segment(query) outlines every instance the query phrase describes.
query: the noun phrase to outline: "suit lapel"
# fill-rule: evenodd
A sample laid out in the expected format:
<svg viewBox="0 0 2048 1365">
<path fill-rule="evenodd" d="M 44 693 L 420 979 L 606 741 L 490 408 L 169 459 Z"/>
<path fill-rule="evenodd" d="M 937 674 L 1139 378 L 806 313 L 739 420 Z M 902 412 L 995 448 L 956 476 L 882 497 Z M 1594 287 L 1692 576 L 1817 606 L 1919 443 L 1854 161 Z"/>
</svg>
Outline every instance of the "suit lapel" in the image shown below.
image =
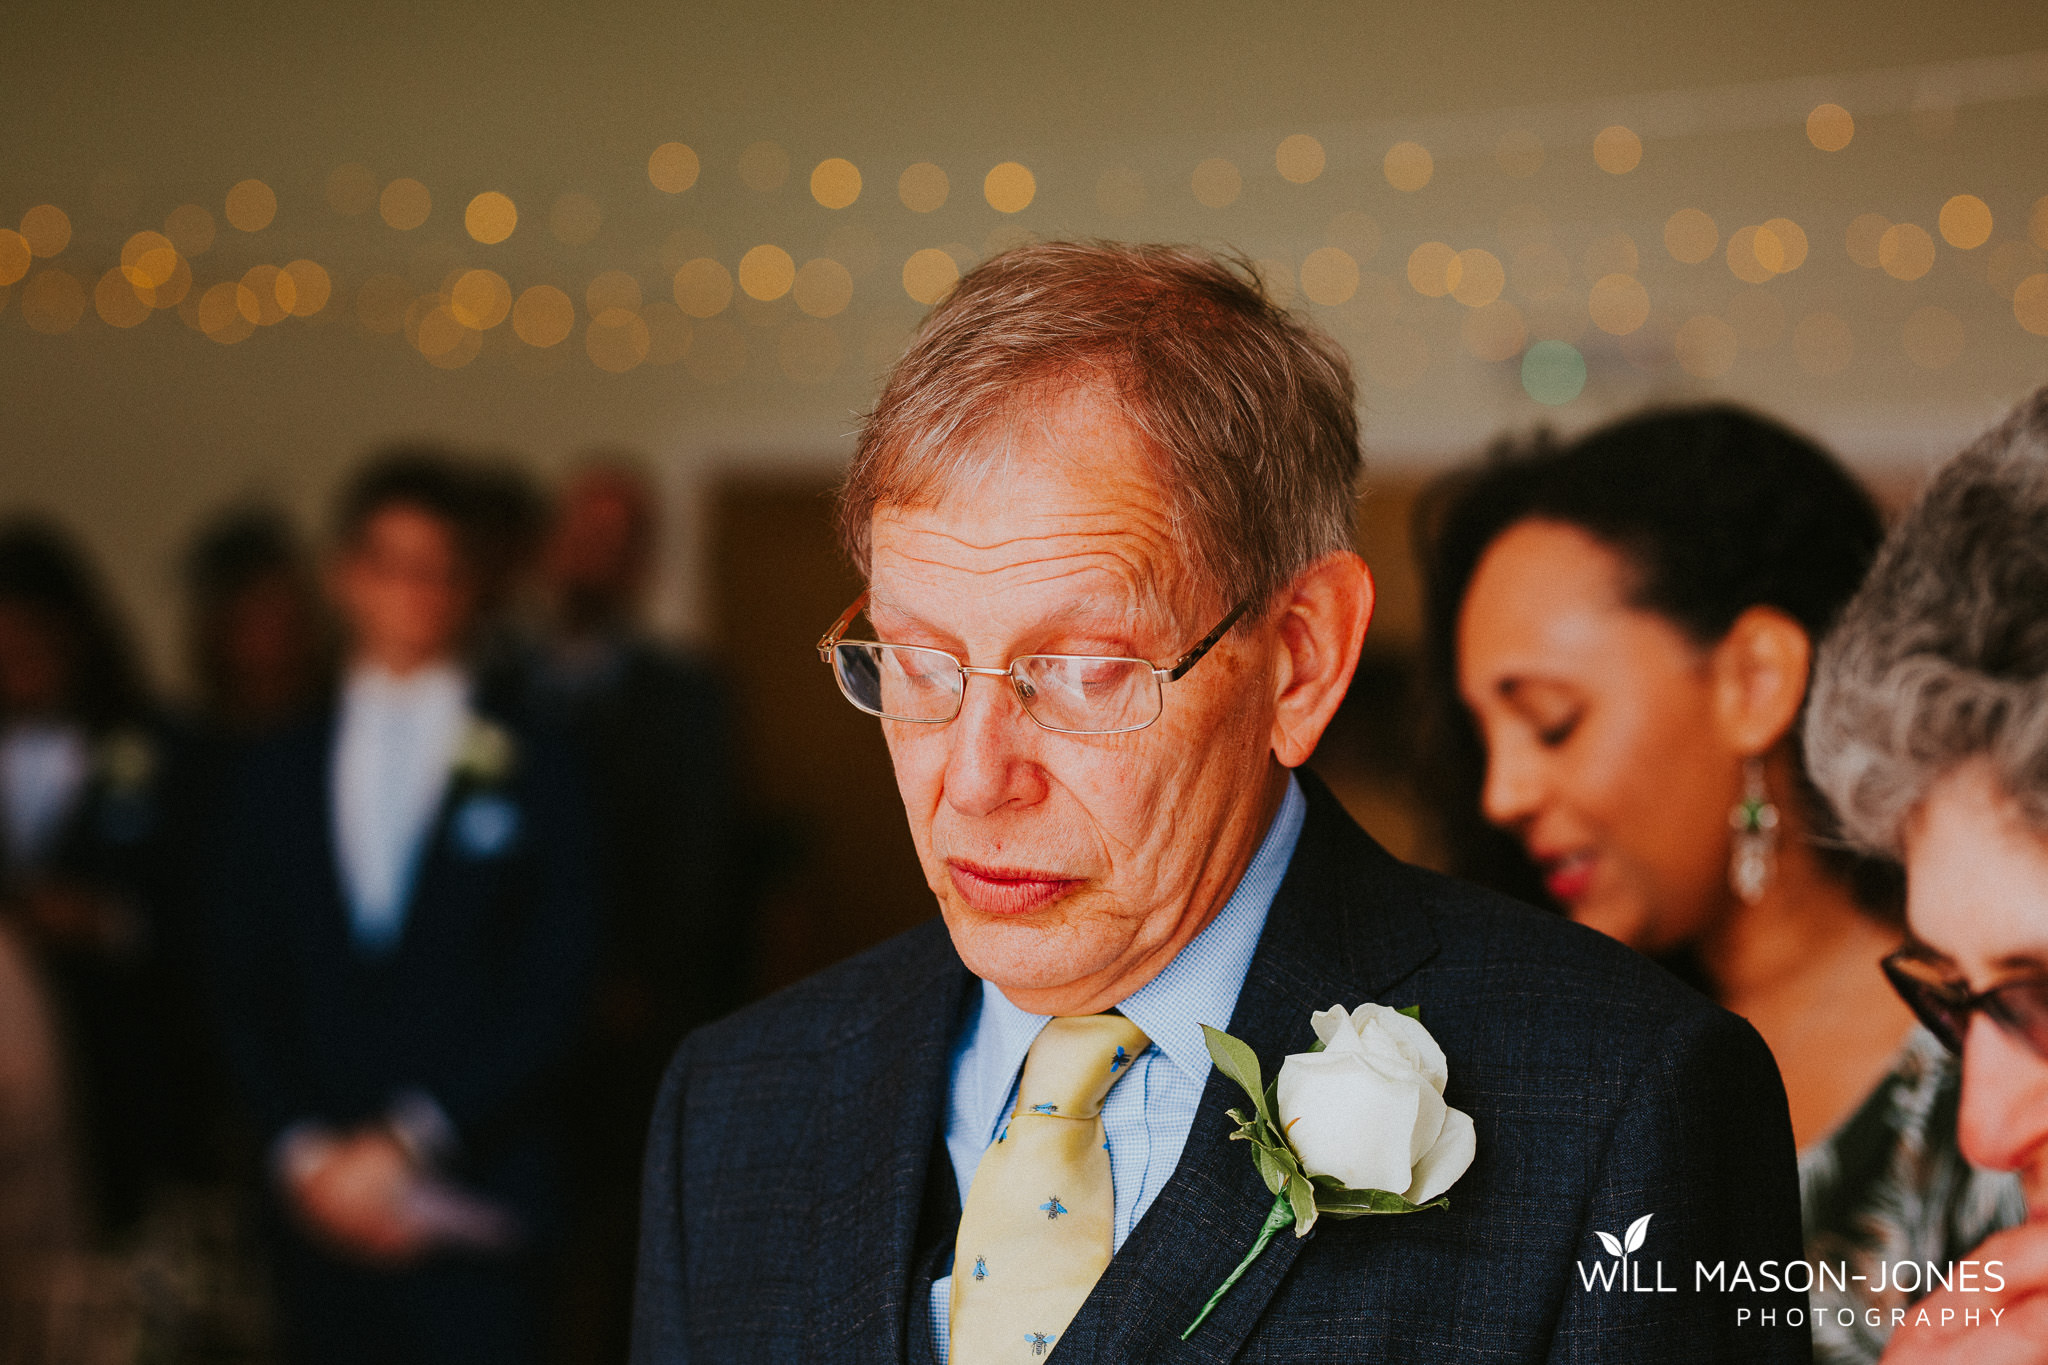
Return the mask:
<svg viewBox="0 0 2048 1365">
<path fill-rule="evenodd" d="M 1240 1088 L 1212 1069 L 1177 1170 L 1101 1279 L 1055 1352 L 1060 1362 L 1225 1361 L 1235 1357 L 1304 1245 L 1289 1229 L 1278 1235 L 1190 1340 L 1179 1335 L 1249 1249 L 1273 1202 L 1244 1145 L 1230 1141 L 1229 1109 L 1248 1104 Z M 1301 773 L 1310 809 L 1296 852 L 1271 909 L 1228 1030 L 1253 1048 L 1270 1083 L 1287 1054 L 1305 1050 L 1312 1040 L 1309 1014 L 1339 1002 L 1351 1006 L 1379 997 L 1435 954 L 1438 944 L 1425 912 L 1385 894 L 1394 861 L 1355 825 L 1319 780 Z"/>
<path fill-rule="evenodd" d="M 811 1332 L 813 1360 L 903 1361 L 909 1315 L 925 1312 L 924 1304 L 908 1302 L 918 1221 L 949 1084 L 951 1046 L 969 978 L 941 924 L 927 925 L 927 952 L 903 982 L 895 1003 L 872 1025 L 836 1048 L 833 1092 L 817 1127 L 820 1186 L 811 1222 L 819 1290 Z"/>
</svg>

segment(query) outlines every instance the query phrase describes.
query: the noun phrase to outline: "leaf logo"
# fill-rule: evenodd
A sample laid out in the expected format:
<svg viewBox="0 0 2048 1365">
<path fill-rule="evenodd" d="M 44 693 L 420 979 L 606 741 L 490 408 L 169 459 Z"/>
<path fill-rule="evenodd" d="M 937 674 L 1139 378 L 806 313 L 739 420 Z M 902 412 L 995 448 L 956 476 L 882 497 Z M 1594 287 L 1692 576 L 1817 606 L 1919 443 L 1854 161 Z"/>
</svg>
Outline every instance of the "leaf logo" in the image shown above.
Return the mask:
<svg viewBox="0 0 2048 1365">
<path fill-rule="evenodd" d="M 1630 1224 L 1620 1239 L 1610 1232 L 1596 1230 L 1595 1234 L 1609 1255 L 1622 1258 L 1640 1249 L 1646 1240 L 1648 1226 L 1654 1214 L 1645 1214 Z"/>
</svg>

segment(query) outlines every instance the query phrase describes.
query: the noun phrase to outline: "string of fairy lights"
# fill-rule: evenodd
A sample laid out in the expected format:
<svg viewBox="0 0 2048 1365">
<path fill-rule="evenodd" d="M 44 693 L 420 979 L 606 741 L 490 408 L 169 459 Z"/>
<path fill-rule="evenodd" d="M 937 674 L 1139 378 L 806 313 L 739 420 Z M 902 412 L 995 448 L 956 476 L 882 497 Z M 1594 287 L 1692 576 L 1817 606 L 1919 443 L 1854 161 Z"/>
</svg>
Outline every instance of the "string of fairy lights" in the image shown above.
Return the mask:
<svg viewBox="0 0 2048 1365">
<path fill-rule="evenodd" d="M 806 256 L 765 240 L 725 258 L 703 234 L 678 228 L 659 245 L 660 277 L 614 268 L 596 272 L 576 290 L 457 260 L 424 288 L 416 271 L 381 270 L 347 282 L 311 257 L 255 264 L 237 274 L 206 269 L 224 229 L 259 244 L 280 213 L 276 192 L 260 178 L 234 183 L 216 209 L 189 202 L 122 242 L 117 259 L 81 260 L 68 211 L 53 202 L 27 208 L 15 229 L 0 228 L 0 310 L 12 296 L 28 330 L 55 337 L 97 324 L 126 331 L 168 314 L 208 341 L 230 347 L 295 320 L 328 321 L 343 313 L 368 336 L 399 339 L 430 366 L 459 370 L 493 347 L 519 354 L 582 357 L 610 374 L 680 363 L 705 383 L 729 383 L 749 370 L 750 344 L 732 318 L 774 322 L 773 370 L 798 383 L 822 383 L 849 368 L 844 320 L 859 299 L 925 307 L 939 301 L 979 256 L 1033 237 L 1026 214 L 1040 197 L 1037 173 L 1009 159 L 968 180 L 1002 221 L 978 249 L 956 242 L 917 247 L 889 271 L 873 229 L 850 225 L 829 235 L 825 253 Z M 1518 368 L 1522 388 L 1541 403 L 1569 403 L 1587 382 L 1585 340 L 1596 332 L 1645 373 L 1672 366 L 1701 381 L 1725 375 L 1740 354 L 1771 349 L 1789 334 L 1794 364 L 1816 378 L 1843 373 L 1858 354 L 1852 325 L 1824 307 L 1794 313 L 1766 284 L 1798 271 L 1818 251 L 1838 249 L 1857 266 L 1909 284 L 1928 275 L 1944 249 L 1967 258 L 2025 333 L 2048 338 L 2048 195 L 2036 200 L 2004 238 L 1985 198 L 1959 191 L 1914 223 L 1863 212 L 1834 241 L 1818 240 L 1790 217 L 1724 222 L 1697 205 L 1673 206 L 1656 241 L 1609 231 L 1572 259 L 1538 207 L 1516 204 L 1497 223 L 1499 250 L 1429 238 L 1402 251 L 1362 208 L 1339 211 L 1304 255 L 1256 261 L 1268 290 L 1284 304 L 1307 305 L 1353 349 L 1369 382 L 1394 390 L 1417 384 L 1436 353 L 1413 321 L 1418 300 L 1457 304 L 1457 343 L 1474 361 Z M 572 190 L 527 213 L 501 190 L 482 191 L 461 206 L 462 233 L 479 248 L 544 231 L 566 248 L 597 238 L 606 214 L 593 196 Z M 343 218 L 378 219 L 392 234 L 414 234 L 436 217 L 429 185 L 350 162 L 325 179 L 326 207 Z M 1644 274 L 1657 251 L 1678 267 L 1725 270 L 1745 286 L 1722 307 L 1660 317 Z M 1965 350 L 1967 325 L 1952 309 L 1928 302 L 1905 319 L 1897 340 L 1910 362 L 1930 371 L 1953 365 Z M 835 155 L 808 169 L 808 198 L 830 215 L 877 194 L 860 166 Z M 646 157 L 646 181 L 664 197 L 703 196 L 703 158 L 687 143 L 663 142 Z M 932 215 L 960 193 L 946 168 L 923 160 L 895 172 L 894 197 L 911 216 Z M 1185 187 L 1200 210 L 1225 210 L 1246 195 L 1246 171 L 1228 157 L 1208 157 L 1185 172 Z M 1396 195 L 1424 196 L 1438 171 L 1429 147 L 1402 140 L 1385 149 L 1378 171 Z M 1276 144 L 1271 165 L 1282 180 L 1302 186 L 1323 177 L 1331 158 L 1322 140 L 1297 132 Z M 1112 221 L 1132 218 L 1148 203 L 1147 176 L 1124 166 L 1100 173 L 1094 206 Z M 1643 138 L 1617 123 L 1592 136 L 1591 160 L 1607 176 L 1629 176 L 1644 162 Z M 754 142 L 733 166 L 747 189 L 781 189 L 796 169 L 780 144 Z M 1805 140 L 1822 155 L 1843 152 L 1858 135 L 1850 110 L 1824 102 L 1805 118 Z M 1493 150 L 1500 171 L 1517 180 L 1536 175 L 1550 154 L 1530 131 L 1507 129 Z M 901 328 L 865 345 L 864 358 L 880 364 Z"/>
</svg>

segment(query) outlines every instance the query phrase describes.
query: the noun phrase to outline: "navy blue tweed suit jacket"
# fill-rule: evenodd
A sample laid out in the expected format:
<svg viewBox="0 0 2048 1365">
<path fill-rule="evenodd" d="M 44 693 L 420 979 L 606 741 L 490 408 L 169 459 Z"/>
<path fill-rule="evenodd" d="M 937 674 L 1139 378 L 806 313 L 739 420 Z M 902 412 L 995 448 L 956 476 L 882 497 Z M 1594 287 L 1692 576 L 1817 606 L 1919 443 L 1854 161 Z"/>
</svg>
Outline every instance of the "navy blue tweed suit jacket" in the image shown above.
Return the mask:
<svg viewBox="0 0 2048 1365">
<path fill-rule="evenodd" d="M 1178 1168 L 1048 1357 L 1056 1362 L 1771 1362 L 1807 1361 L 1807 1329 L 1786 1325 L 1799 1296 L 1695 1289 L 1695 1268 L 1789 1261 L 1801 1256 L 1797 1183 L 1786 1101 L 1771 1055 L 1752 1029 L 1640 957 L 1591 931 L 1397 861 L 1355 825 L 1321 784 L 1305 777 L 1310 814 L 1228 1027 L 1256 1050 L 1268 1076 L 1311 1041 L 1309 1013 L 1334 1003 L 1414 1005 L 1449 1057 L 1448 1102 L 1474 1116 L 1478 1154 L 1442 1211 L 1321 1223 L 1305 1241 L 1283 1232 L 1190 1341 L 1179 1335 L 1250 1244 L 1272 1201 L 1224 1112 L 1243 1096 L 1213 1072 Z M 935 1179 L 951 1045 L 971 978 L 934 922 L 690 1036 L 674 1058 L 654 1122 L 647 1162 L 634 1364 L 901 1361 L 928 1353 L 924 1297 L 935 1263 L 917 1254 L 921 1216 L 951 1181 Z M 1596 1231 L 1618 1235 L 1653 1214 L 1622 1289 Z"/>
</svg>

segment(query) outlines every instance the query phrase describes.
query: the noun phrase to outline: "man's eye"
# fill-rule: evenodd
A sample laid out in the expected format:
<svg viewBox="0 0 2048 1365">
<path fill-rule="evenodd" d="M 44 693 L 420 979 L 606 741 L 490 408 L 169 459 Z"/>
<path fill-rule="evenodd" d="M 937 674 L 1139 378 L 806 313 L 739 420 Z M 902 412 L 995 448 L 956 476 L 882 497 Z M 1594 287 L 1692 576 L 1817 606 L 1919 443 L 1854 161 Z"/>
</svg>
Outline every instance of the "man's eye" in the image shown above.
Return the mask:
<svg viewBox="0 0 2048 1365">
<path fill-rule="evenodd" d="M 1537 737 L 1540 743 L 1546 747 L 1553 748 L 1560 746 L 1569 739 L 1576 729 L 1580 720 L 1579 715 L 1574 714 L 1560 720 L 1537 726 Z"/>
</svg>

